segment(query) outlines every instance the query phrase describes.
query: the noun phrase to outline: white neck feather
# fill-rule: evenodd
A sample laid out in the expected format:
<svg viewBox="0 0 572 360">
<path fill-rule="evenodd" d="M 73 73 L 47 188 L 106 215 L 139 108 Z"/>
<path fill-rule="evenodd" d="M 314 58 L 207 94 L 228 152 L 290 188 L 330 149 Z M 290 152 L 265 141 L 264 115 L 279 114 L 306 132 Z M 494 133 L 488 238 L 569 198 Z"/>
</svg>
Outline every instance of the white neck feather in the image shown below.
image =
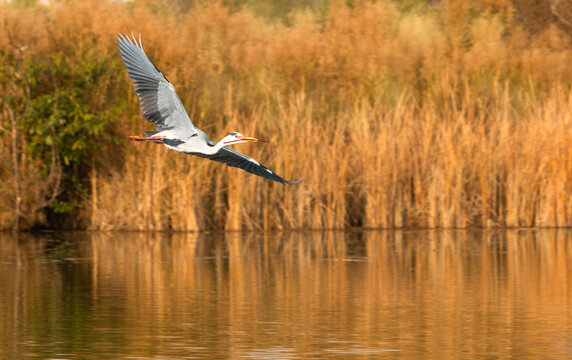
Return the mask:
<svg viewBox="0 0 572 360">
<path fill-rule="evenodd" d="M 225 145 L 224 143 L 225 139 L 221 139 L 215 146 L 209 146 L 208 144 L 204 143 L 203 149 L 202 153 L 206 155 L 213 155 L 219 152 Z"/>
<path fill-rule="evenodd" d="M 225 145 L 225 141 L 231 140 L 232 138 L 226 137 L 221 140 L 213 146 L 208 145 L 205 135 L 204 139 L 200 137 L 193 137 L 184 142 L 185 143 L 175 147 L 170 146 L 166 144 L 165 145 L 171 149 L 178 151 L 189 153 L 196 153 L 206 155 L 214 155 L 220 151 Z"/>
</svg>

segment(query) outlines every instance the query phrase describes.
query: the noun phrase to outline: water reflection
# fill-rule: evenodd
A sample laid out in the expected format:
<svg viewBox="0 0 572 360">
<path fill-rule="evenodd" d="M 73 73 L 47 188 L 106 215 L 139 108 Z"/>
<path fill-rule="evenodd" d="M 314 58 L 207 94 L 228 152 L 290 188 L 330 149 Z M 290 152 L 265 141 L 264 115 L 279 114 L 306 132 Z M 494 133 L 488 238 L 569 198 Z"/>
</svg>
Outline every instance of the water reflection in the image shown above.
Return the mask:
<svg viewBox="0 0 572 360">
<path fill-rule="evenodd" d="M 307 233 L 125 234 L 0 234 L 0 358 L 34 357 L 67 359 L 134 358 L 331 358 L 399 358 L 568 357 L 572 352 L 572 232 L 556 231 L 469 232 L 465 231 L 403 231 L 395 232 L 311 232 Z"/>
</svg>

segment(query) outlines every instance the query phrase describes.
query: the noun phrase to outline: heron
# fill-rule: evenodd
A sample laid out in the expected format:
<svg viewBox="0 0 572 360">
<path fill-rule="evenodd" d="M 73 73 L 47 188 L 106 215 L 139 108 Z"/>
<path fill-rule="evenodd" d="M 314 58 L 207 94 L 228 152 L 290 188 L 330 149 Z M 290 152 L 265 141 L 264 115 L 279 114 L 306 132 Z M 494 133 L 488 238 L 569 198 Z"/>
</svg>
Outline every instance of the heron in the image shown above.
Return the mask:
<svg viewBox="0 0 572 360">
<path fill-rule="evenodd" d="M 140 36 L 138 41 L 132 33 L 132 36 L 117 34 L 118 45 L 122 60 L 127 68 L 129 78 L 133 81 L 135 90 L 140 102 L 143 117 L 155 124 L 155 131 L 144 131 L 144 136 L 128 136 L 129 140 L 151 142 L 165 145 L 169 149 L 205 158 L 222 163 L 232 167 L 237 167 L 255 175 L 284 184 L 298 184 L 304 180 L 292 181 L 286 180 L 252 158 L 230 148 L 228 146 L 242 143 L 257 142 L 270 142 L 268 141 L 246 136 L 238 132 L 232 132 L 216 143 L 208 139 L 207 135 L 193 124 L 181 101 L 177 95 L 174 87 L 149 59 L 144 51 Z"/>
</svg>

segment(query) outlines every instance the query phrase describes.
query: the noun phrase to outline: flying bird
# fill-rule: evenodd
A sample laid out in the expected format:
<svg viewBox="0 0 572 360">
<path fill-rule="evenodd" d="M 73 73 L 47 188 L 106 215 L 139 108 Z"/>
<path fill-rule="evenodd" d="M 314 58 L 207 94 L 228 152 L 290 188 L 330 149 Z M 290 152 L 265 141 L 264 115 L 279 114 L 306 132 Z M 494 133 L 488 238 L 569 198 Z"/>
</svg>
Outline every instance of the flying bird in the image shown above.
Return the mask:
<svg viewBox="0 0 572 360">
<path fill-rule="evenodd" d="M 240 168 L 250 173 L 281 183 L 296 184 L 302 181 L 287 181 L 257 161 L 226 146 L 249 142 L 267 142 L 269 141 L 245 136 L 237 132 L 232 132 L 216 143 L 208 139 L 207 135 L 193 124 L 176 92 L 174 87 L 149 59 L 144 52 L 140 37 L 138 42 L 132 34 L 132 38 L 126 35 L 117 35 L 119 49 L 124 63 L 127 67 L 129 78 L 133 80 L 135 89 L 141 105 L 143 117 L 155 124 L 155 131 L 144 131 L 144 136 L 129 136 L 128 139 L 136 141 L 145 141 L 163 144 L 170 149 L 210 159 L 234 167 Z"/>
</svg>

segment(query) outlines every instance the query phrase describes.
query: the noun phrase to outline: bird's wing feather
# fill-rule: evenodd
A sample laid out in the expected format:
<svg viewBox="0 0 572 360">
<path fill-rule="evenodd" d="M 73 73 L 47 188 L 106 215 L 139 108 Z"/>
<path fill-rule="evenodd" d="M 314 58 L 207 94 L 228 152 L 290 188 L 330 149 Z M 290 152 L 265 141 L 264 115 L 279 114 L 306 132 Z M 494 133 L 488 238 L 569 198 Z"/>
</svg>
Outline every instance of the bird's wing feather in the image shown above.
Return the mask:
<svg viewBox="0 0 572 360">
<path fill-rule="evenodd" d="M 239 152 L 224 146 L 219 152 L 214 155 L 206 155 L 198 153 L 192 153 L 195 155 L 207 158 L 211 160 L 223 163 L 229 166 L 240 168 L 248 172 L 280 183 L 297 184 L 304 180 L 294 181 L 288 181 L 279 176 L 266 167 L 255 160 Z M 210 146 L 214 146 L 216 144 L 210 140 L 207 141 Z"/>
<path fill-rule="evenodd" d="M 129 76 L 133 81 L 136 92 L 139 98 L 142 110 L 143 116 L 150 121 L 154 123 L 157 130 L 161 130 L 172 129 L 180 133 L 179 138 L 184 139 L 189 137 L 197 132 L 176 92 L 174 87 L 147 57 L 144 51 L 140 40 L 132 39 L 127 36 L 118 35 L 119 48 L 123 61 L 127 68 Z"/>
</svg>

